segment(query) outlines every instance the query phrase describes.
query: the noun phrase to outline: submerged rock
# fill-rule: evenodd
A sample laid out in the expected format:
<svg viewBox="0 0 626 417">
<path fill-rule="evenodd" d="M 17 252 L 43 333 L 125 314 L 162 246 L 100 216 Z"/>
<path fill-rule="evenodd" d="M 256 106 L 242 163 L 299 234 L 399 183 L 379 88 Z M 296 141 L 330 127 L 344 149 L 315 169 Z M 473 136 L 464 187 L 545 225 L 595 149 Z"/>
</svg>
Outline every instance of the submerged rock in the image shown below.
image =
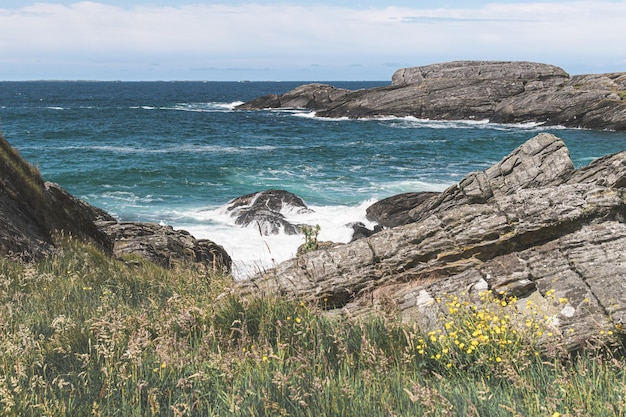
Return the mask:
<svg viewBox="0 0 626 417">
<path fill-rule="evenodd" d="M 546 64 L 527 62 L 490 61 L 456 61 L 440 64 L 400 69 L 393 74 L 392 84 L 388 86 L 355 91 L 341 90 L 328 85 L 314 84 L 304 85 L 282 95 L 273 95 L 260 98 L 241 105 L 239 109 L 257 109 L 283 107 L 297 107 L 315 110 L 319 117 L 333 117 L 366 118 L 384 116 L 411 116 L 421 119 L 446 120 L 486 120 L 499 123 L 517 123 L 534 122 L 550 125 L 560 125 L 595 129 L 626 130 L 626 73 L 570 76 L 560 68 Z"/>
<path fill-rule="evenodd" d="M 626 151 L 602 158 L 587 167 L 575 171 L 566 147 L 559 138 L 548 134 L 540 134 L 519 147 L 497 164 L 483 172 L 469 174 L 461 183 L 418 204 L 411 212 L 412 223 L 397 226 L 347 244 L 302 255 L 238 285 L 243 294 L 265 292 L 299 298 L 326 299 L 328 305 L 356 314 L 392 309 L 406 320 L 428 328 L 434 321 L 433 300 L 444 295 L 489 289 L 520 298 L 522 303 L 530 297 L 545 310 L 566 340 L 568 348 L 580 347 L 603 331 L 624 329 L 626 322 L 626 249 Z"/>
</svg>

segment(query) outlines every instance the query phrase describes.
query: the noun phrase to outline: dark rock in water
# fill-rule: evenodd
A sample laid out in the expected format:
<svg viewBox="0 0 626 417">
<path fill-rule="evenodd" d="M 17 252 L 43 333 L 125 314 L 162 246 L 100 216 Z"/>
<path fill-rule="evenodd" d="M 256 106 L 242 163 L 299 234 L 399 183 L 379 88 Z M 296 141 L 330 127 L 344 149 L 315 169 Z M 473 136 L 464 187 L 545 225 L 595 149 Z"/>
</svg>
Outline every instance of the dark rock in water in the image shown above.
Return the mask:
<svg viewBox="0 0 626 417">
<path fill-rule="evenodd" d="M 410 193 L 404 193 L 386 198 L 375 203 L 366 209 L 366 216 L 368 220 L 376 222 L 384 227 L 390 228 L 411 223 L 415 220 L 409 216 L 409 212 L 422 204 L 431 198 L 439 194 L 435 192 L 414 192 Z"/>
<path fill-rule="evenodd" d="M 365 118 L 383 116 L 411 116 L 422 119 L 443 120 L 486 120 L 499 123 L 515 123 L 534 122 L 550 125 L 560 125 L 595 129 L 626 130 L 626 73 L 618 73 L 570 76 L 560 68 L 552 65 L 528 62 L 486 61 L 457 61 L 418 67 L 400 69 L 393 74 L 392 85 L 356 91 L 341 90 L 328 85 L 314 84 L 304 85 L 284 94 L 268 96 L 240 105 L 239 109 L 256 109 L 282 107 L 299 107 L 314 110 L 319 117 L 336 117 Z"/>
<path fill-rule="evenodd" d="M 272 94 L 264 96 L 238 106 L 238 109 L 245 110 L 265 108 L 293 108 L 322 109 L 338 100 L 342 99 L 346 94 L 350 93 L 350 90 L 342 89 L 327 85 L 317 83 L 313 83 L 298 87 L 290 92 L 280 95 Z"/>
<path fill-rule="evenodd" d="M 121 223 L 103 210 L 94 207 L 73 196 L 57 184 L 43 181 L 38 171 L 25 162 L 13 148 L 0 135 L 0 254 L 29 261 L 52 255 L 56 250 L 56 236 L 60 233 L 94 243 L 106 253 L 118 256 L 134 254 L 166 267 L 182 262 L 203 263 L 210 271 L 229 272 L 231 268 L 231 259 L 222 247 L 208 240 L 197 240 L 185 231 L 175 231 L 170 227 L 147 223 Z"/>
<path fill-rule="evenodd" d="M 293 298 L 327 299 L 329 304 L 352 315 L 390 310 L 425 329 L 431 329 L 443 312 L 434 300 L 447 294 L 476 296 L 482 290 L 519 298 L 519 314 L 529 314 L 524 304 L 531 301 L 550 321 L 568 349 L 576 349 L 610 331 L 626 336 L 626 157 L 626 151 L 604 157 L 583 168 L 575 170 L 566 147 L 558 137 L 541 133 L 522 145 L 497 164 L 483 172 L 471 173 L 459 184 L 425 201 L 410 212 L 414 222 L 388 229 L 351 243 L 304 254 L 297 259 L 281 263 L 274 269 L 237 284 L 241 294 L 283 294 Z"/>
<path fill-rule="evenodd" d="M 295 225 L 287 221 L 282 212 L 306 213 L 311 211 L 301 198 L 287 191 L 281 190 L 268 190 L 249 194 L 233 199 L 227 204 L 226 209 L 235 219 L 235 223 L 243 226 L 256 225 L 262 235 L 274 235 L 283 232 L 289 235 L 300 234 L 300 225 Z"/>
</svg>

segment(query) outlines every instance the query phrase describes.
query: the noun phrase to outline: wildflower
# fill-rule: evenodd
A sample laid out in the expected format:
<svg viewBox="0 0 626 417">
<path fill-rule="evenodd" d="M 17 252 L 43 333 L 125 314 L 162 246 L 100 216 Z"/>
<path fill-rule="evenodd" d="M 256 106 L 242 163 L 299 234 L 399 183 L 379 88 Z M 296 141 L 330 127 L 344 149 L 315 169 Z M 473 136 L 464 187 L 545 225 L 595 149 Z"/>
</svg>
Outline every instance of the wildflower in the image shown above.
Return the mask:
<svg viewBox="0 0 626 417">
<path fill-rule="evenodd" d="M 559 417 L 562 415 L 560 414 L 562 413 L 558 412 L 555 411 L 552 415 L 552 417 Z"/>
<path fill-rule="evenodd" d="M 268 361 L 268 357 L 264 355 L 262 358 L 262 361 Z"/>
<path fill-rule="evenodd" d="M 165 362 L 161 363 L 160 367 L 161 369 L 165 369 L 166 367 L 167 366 Z"/>
<path fill-rule="evenodd" d="M 562 298 L 559 298 L 559 303 L 562 304 L 566 304 L 568 301 L 568 299 L 564 297 L 560 297 Z"/>
<path fill-rule="evenodd" d="M 496 357 L 495 360 L 496 362 L 500 363 L 502 361 L 501 357 Z"/>
<path fill-rule="evenodd" d="M 295 320 L 296 323 L 299 324 L 301 323 L 301 319 L 300 317 L 296 317 Z"/>
</svg>

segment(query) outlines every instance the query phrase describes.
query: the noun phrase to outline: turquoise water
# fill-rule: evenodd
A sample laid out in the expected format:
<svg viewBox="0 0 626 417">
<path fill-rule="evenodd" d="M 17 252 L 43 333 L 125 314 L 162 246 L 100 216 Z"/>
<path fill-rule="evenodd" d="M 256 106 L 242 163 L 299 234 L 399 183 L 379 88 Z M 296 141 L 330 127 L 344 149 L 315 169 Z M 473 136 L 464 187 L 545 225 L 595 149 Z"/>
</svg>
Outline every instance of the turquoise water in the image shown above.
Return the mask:
<svg viewBox="0 0 626 417">
<path fill-rule="evenodd" d="M 539 132 L 551 132 L 564 139 L 577 166 L 583 166 L 595 158 L 626 149 L 626 133 L 600 132 L 528 125 L 499 125 L 482 122 L 436 122 L 405 118 L 366 120 L 332 120 L 316 118 L 311 112 L 296 110 L 234 111 L 235 104 L 269 93 L 283 93 L 303 83 L 291 82 L 144 82 L 1 82 L 0 87 L 0 129 L 8 141 L 31 163 L 37 165 L 46 180 L 56 182 L 77 196 L 108 211 L 122 220 L 158 222 L 189 230 L 197 237 L 209 238 L 223 245 L 239 264 L 260 268 L 292 256 L 302 237 L 262 237 L 253 229 L 240 229 L 221 209 L 231 198 L 270 188 L 286 189 L 300 196 L 316 211 L 316 215 L 304 220 L 322 225 L 321 238 L 344 241 L 349 239 L 349 230 L 342 224 L 364 218 L 365 207 L 378 199 L 406 191 L 442 190 L 463 178 L 468 172 L 485 169 Z M 384 82 L 339 82 L 332 85 L 353 89 L 388 84 Z"/>
</svg>

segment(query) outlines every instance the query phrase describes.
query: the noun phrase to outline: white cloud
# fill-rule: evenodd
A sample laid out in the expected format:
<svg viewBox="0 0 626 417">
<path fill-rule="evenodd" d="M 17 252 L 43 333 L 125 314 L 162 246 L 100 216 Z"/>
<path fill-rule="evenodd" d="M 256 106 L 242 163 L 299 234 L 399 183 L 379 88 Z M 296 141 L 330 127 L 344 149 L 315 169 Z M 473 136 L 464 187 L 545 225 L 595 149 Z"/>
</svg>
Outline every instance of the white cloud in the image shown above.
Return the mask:
<svg viewBox="0 0 626 417">
<path fill-rule="evenodd" d="M 64 59 L 77 63 L 89 62 L 90 68 L 106 65 L 148 66 L 158 60 L 165 68 L 238 67 L 270 68 L 279 64 L 295 66 L 352 66 L 356 64 L 385 66 L 385 62 L 393 61 L 420 64 L 429 59 L 542 59 L 546 62 L 605 59 L 613 65 L 626 55 L 626 24 L 626 2 L 580 1 L 581 2 L 492 4 L 477 8 L 427 8 L 387 7 L 362 10 L 338 6 L 280 4 L 276 5 L 193 5 L 170 7 L 135 6 L 122 8 L 95 2 L 81 2 L 70 5 L 42 3 L 16 10 L 0 9 L 0 62 L 46 62 L 54 57 L 59 66 Z"/>
</svg>

